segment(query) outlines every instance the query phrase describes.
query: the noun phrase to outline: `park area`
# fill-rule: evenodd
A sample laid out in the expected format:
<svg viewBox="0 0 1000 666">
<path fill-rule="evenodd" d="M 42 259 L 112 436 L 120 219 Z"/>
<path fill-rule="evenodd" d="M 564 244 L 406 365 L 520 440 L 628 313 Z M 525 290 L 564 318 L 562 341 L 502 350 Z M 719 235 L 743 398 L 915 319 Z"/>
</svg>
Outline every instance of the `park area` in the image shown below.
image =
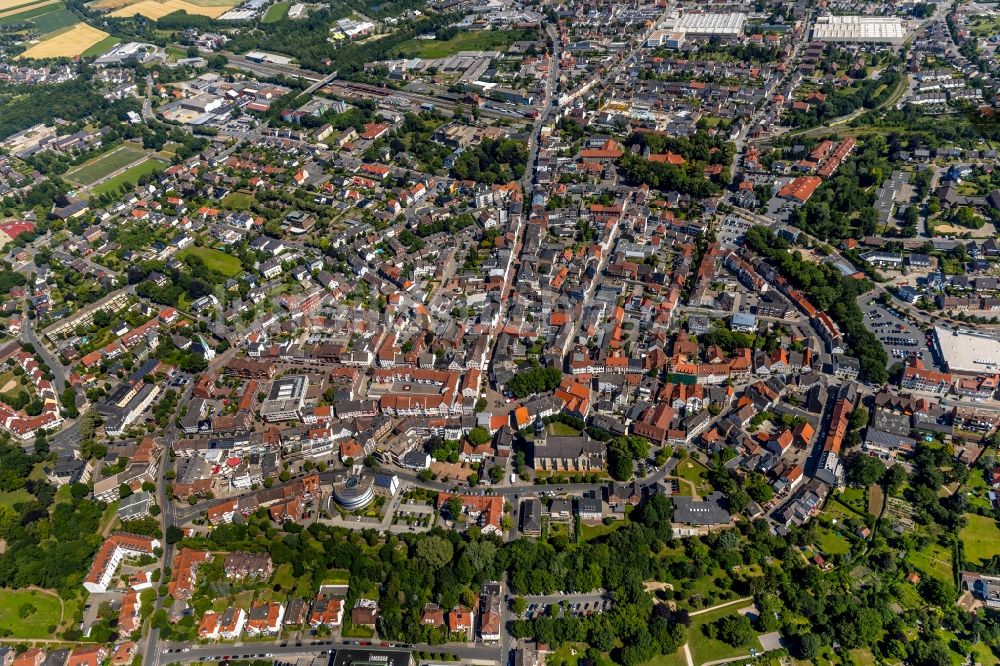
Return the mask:
<svg viewBox="0 0 1000 666">
<path fill-rule="evenodd" d="M 444 40 L 415 38 L 401 44 L 394 52 L 401 56 L 423 58 L 443 58 L 464 51 L 506 51 L 509 46 L 515 42 L 522 41 L 536 40 L 538 36 L 536 32 L 529 30 L 513 30 L 509 31 L 475 31 L 459 32 L 449 39 Z"/>
<path fill-rule="evenodd" d="M 65 176 L 67 180 L 80 185 L 87 186 L 107 177 L 111 174 L 140 160 L 149 153 L 133 143 L 125 143 L 100 155 L 69 171 Z"/>
<path fill-rule="evenodd" d="M 975 565 L 981 565 L 987 562 L 1000 553 L 1000 531 L 995 520 L 991 518 L 974 514 L 967 514 L 967 524 L 962 530 L 960 535 L 964 548 L 965 561 Z"/>
<path fill-rule="evenodd" d="M 199 15 L 213 18 L 217 18 L 231 9 L 236 4 L 236 0 L 103 0 L 99 0 L 90 6 L 96 9 L 110 10 L 110 16 L 117 17 L 130 17 L 138 14 L 154 20 L 161 18 L 169 14 L 182 11 L 190 15 Z"/>
<path fill-rule="evenodd" d="M 205 265 L 208 269 L 229 277 L 233 277 L 239 274 L 242 270 L 242 265 L 237 257 L 233 256 L 221 251 L 209 248 L 196 246 L 191 246 L 178 253 L 178 257 L 182 260 L 188 256 L 196 256 L 202 259 Z"/>
<path fill-rule="evenodd" d="M 54 33 L 32 46 L 19 57 L 28 59 L 35 58 L 76 57 L 82 55 L 96 45 L 101 44 L 109 37 L 108 33 L 83 23 L 77 24 Z"/>
<path fill-rule="evenodd" d="M 55 593 L 32 590 L 0 590 L 0 632 L 9 632 L 13 638 L 50 638 L 60 626 L 62 619 L 62 602 Z"/>
</svg>

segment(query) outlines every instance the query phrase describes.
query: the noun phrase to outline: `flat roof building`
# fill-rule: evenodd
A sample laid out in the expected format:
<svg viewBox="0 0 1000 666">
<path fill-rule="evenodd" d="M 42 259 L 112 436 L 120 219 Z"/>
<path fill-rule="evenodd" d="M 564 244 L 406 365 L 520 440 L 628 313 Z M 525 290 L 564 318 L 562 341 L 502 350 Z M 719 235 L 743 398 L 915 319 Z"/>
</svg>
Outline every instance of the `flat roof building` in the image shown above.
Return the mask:
<svg viewBox="0 0 1000 666">
<path fill-rule="evenodd" d="M 261 408 L 261 415 L 268 422 L 295 420 L 299 418 L 308 391 L 309 379 L 307 375 L 296 375 L 275 380 L 272 384 L 267 398 Z"/>
<path fill-rule="evenodd" d="M 1000 339 L 980 333 L 961 330 L 956 330 L 935 326 L 934 331 L 935 343 L 948 371 L 955 374 L 974 375 L 1000 373 Z"/>
<path fill-rule="evenodd" d="M 687 13 L 673 19 L 671 33 L 681 33 L 687 36 L 710 36 L 737 37 L 743 34 L 744 27 L 747 17 L 745 13 L 733 12 L 735 13 Z"/>
<path fill-rule="evenodd" d="M 897 45 L 902 44 L 905 38 L 905 31 L 901 19 L 893 17 L 873 16 L 848 15 L 844 16 L 818 16 L 814 26 L 813 39 L 829 42 L 879 43 Z"/>
</svg>

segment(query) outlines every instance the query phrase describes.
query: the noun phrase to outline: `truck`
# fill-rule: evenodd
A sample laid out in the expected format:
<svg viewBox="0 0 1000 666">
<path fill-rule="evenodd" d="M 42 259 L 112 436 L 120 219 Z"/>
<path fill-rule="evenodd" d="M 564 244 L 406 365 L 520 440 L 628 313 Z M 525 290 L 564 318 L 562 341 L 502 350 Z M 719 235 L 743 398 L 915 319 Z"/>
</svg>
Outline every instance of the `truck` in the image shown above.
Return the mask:
<svg viewBox="0 0 1000 666">
<path fill-rule="evenodd" d="M 512 473 L 510 475 L 510 483 L 512 486 L 515 482 L 516 478 L 516 474 Z"/>
</svg>

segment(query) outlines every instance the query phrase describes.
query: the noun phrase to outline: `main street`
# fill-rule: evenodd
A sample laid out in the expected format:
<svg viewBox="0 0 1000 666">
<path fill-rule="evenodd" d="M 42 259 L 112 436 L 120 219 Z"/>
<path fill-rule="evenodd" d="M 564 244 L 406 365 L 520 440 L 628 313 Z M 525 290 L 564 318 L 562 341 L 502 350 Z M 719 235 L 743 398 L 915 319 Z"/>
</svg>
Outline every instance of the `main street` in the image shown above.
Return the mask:
<svg viewBox="0 0 1000 666">
<path fill-rule="evenodd" d="M 467 662 L 496 663 L 499 646 L 487 644 L 465 644 L 457 643 L 441 645 L 413 644 L 379 641 L 343 640 L 312 640 L 291 642 L 280 638 L 272 642 L 261 642 L 198 646 L 193 643 L 167 643 L 153 656 L 154 662 L 144 662 L 144 666 L 154 663 L 192 662 L 225 659 L 229 660 L 263 658 L 273 658 L 327 654 L 334 650 L 342 648 L 356 648 L 366 643 L 374 647 L 396 648 L 454 655 Z"/>
</svg>

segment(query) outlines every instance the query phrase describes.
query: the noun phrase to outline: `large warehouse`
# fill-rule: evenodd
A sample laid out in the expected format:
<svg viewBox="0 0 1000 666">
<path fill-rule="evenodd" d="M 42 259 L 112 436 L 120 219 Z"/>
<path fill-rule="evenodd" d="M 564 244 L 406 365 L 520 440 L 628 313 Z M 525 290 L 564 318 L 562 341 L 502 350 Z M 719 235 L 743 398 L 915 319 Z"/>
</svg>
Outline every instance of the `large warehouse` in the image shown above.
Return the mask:
<svg viewBox="0 0 1000 666">
<path fill-rule="evenodd" d="M 668 32 L 682 33 L 688 37 L 708 37 L 713 36 L 735 38 L 742 35 L 747 17 L 745 13 L 686 13 L 680 16 L 670 16 L 660 27 Z"/>
<path fill-rule="evenodd" d="M 813 39 L 828 42 L 881 43 L 896 45 L 902 44 L 905 38 L 905 32 L 902 19 L 891 17 L 847 15 L 843 16 L 830 16 L 819 16 L 814 24 Z"/>
<path fill-rule="evenodd" d="M 958 331 L 936 326 L 934 332 L 936 346 L 949 372 L 961 375 L 973 375 L 992 374 L 1000 372 L 1000 339 L 976 332 Z"/>
</svg>

